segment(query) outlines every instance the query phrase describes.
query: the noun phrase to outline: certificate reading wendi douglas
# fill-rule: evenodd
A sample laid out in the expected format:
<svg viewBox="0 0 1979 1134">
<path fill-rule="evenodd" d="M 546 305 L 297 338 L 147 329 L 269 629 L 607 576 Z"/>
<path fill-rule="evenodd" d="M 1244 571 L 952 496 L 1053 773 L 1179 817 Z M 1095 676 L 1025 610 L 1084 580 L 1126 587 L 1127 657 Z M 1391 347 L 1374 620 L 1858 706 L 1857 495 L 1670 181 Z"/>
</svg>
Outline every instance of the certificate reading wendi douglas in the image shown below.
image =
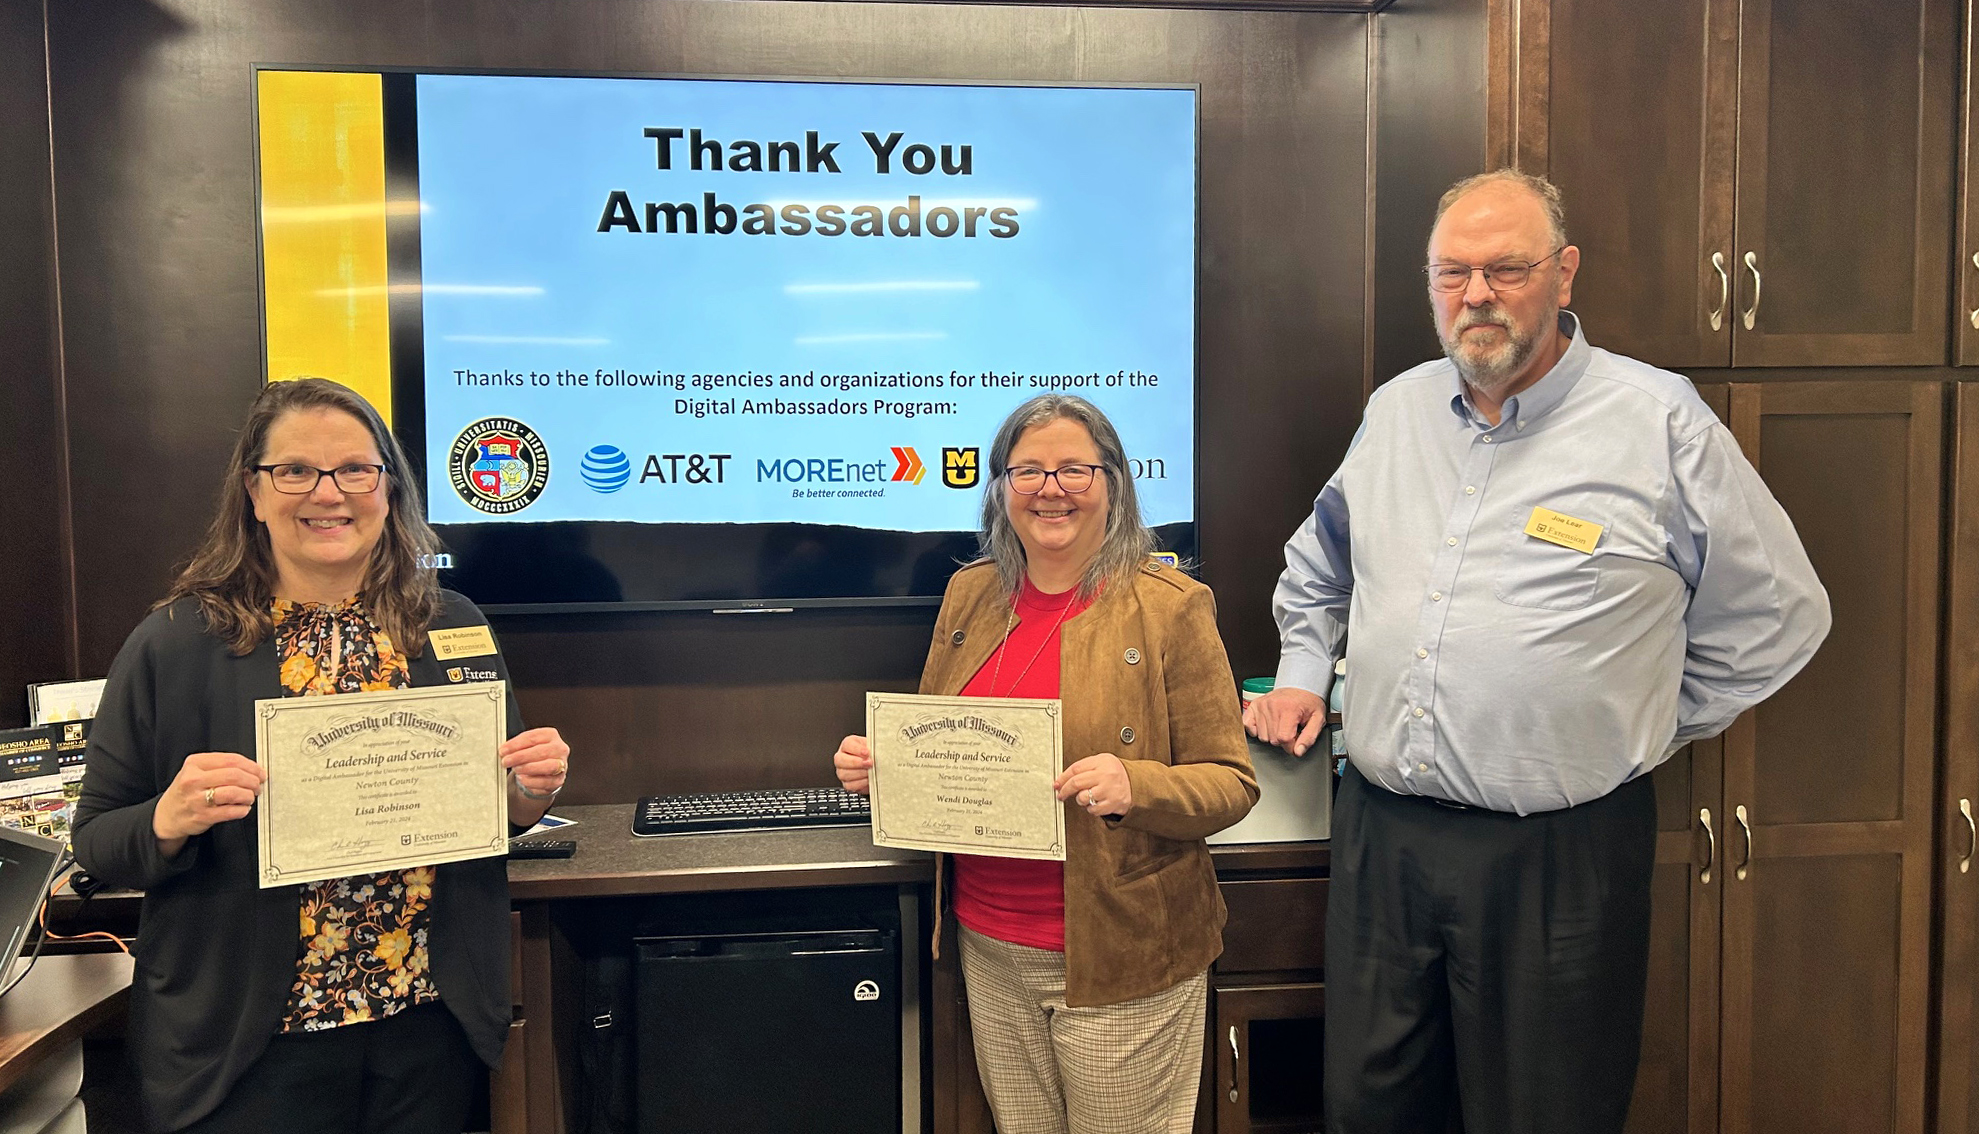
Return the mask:
<svg viewBox="0 0 1979 1134">
<path fill-rule="evenodd" d="M 1065 857 L 1065 809 L 1051 788 L 1061 762 L 1061 701 L 868 693 L 867 721 L 872 760 L 870 783 L 873 841 L 880 846 L 1062 861 Z"/>
<path fill-rule="evenodd" d="M 257 758 L 268 774 L 256 812 L 262 888 L 503 854 L 508 844 L 507 799 L 498 751 L 505 731 L 505 682 L 256 701 Z"/>
</svg>

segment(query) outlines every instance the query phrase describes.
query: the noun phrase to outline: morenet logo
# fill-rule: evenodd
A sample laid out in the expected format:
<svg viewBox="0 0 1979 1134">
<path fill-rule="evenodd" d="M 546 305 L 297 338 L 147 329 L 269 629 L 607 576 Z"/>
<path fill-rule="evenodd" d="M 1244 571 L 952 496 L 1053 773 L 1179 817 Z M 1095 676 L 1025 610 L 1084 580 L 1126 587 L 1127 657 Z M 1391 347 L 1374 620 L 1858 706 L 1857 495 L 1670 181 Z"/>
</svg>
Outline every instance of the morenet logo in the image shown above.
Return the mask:
<svg viewBox="0 0 1979 1134">
<path fill-rule="evenodd" d="M 625 452 L 612 445 L 598 445 L 587 450 L 580 463 L 580 475 L 587 486 L 598 492 L 608 494 L 618 491 L 628 483 L 632 473 L 632 463 Z"/>
<path fill-rule="evenodd" d="M 925 466 L 913 448 L 892 447 L 892 459 L 861 460 L 853 457 L 800 457 L 757 459 L 755 473 L 757 483 L 822 484 L 881 484 L 890 481 L 918 484 L 925 474 Z"/>
</svg>

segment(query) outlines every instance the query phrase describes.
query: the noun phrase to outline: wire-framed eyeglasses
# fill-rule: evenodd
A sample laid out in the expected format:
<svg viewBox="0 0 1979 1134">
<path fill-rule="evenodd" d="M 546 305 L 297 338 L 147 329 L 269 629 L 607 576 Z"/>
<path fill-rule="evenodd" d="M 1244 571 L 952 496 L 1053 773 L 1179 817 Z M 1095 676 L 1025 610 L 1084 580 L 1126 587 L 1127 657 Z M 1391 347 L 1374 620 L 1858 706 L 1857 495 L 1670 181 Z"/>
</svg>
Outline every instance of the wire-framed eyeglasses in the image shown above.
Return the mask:
<svg viewBox="0 0 1979 1134">
<path fill-rule="evenodd" d="M 1488 287 L 1496 293 L 1520 289 L 1528 283 L 1532 270 L 1559 255 L 1568 245 L 1563 245 L 1537 261 L 1504 260 L 1481 266 L 1465 265 L 1453 262 L 1432 263 L 1423 269 L 1433 290 L 1448 293 L 1466 290 L 1473 273 L 1483 272 Z"/>
</svg>

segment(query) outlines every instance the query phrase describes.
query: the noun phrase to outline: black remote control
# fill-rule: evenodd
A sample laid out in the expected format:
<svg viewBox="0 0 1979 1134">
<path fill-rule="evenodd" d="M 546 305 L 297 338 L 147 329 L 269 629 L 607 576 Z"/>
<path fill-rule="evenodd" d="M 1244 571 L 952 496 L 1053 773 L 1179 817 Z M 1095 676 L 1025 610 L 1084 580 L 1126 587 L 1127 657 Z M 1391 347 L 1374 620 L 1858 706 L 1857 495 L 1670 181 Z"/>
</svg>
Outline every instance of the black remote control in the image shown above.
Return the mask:
<svg viewBox="0 0 1979 1134">
<path fill-rule="evenodd" d="M 573 839 L 547 839 L 545 840 L 510 840 L 508 854 L 511 859 L 537 859 L 570 858 L 574 853 L 578 844 Z"/>
</svg>

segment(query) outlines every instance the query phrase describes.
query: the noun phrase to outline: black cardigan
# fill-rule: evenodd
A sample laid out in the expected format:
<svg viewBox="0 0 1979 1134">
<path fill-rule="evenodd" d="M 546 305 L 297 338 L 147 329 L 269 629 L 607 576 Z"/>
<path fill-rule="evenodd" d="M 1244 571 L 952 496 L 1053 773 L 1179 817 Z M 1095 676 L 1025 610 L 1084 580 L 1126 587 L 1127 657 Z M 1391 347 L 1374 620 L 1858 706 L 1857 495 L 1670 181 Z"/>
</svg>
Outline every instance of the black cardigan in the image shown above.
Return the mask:
<svg viewBox="0 0 1979 1134">
<path fill-rule="evenodd" d="M 130 1005 L 130 1032 L 145 1102 L 153 1121 L 175 1131 L 213 1111 L 277 1032 L 297 974 L 300 886 L 259 888 L 255 816 L 218 824 L 169 860 L 161 854 L 151 825 L 156 802 L 191 753 L 211 751 L 254 755 L 253 702 L 283 696 L 272 640 L 239 658 L 207 630 L 195 601 L 186 599 L 150 614 L 129 637 L 113 664 L 91 732 L 72 838 L 76 857 L 87 871 L 107 884 L 144 890 Z M 499 1059 L 511 1021 L 506 858 L 492 857 L 438 866 L 431 907 L 431 977 L 480 1058 L 493 1066 Z M 446 592 L 434 629 L 487 624 L 481 612 L 459 594 Z M 466 670 L 442 666 L 428 649 L 409 662 L 411 686 L 445 685 Z M 507 681 L 506 665 L 499 653 L 462 662 Z M 507 710 L 510 736 L 523 728 L 511 687 Z"/>
</svg>

